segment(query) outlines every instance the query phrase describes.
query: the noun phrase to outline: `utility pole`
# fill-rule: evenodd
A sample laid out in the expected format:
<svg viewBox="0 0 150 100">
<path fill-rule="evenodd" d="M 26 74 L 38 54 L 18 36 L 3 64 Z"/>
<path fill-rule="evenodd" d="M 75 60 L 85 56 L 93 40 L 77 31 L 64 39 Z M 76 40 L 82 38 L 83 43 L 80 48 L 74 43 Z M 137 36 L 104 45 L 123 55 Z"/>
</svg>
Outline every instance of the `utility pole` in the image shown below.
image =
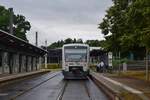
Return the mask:
<svg viewBox="0 0 150 100">
<path fill-rule="evenodd" d="M 14 13 L 13 12 L 13 8 L 9 8 L 10 16 L 9 25 L 10 23 L 9 28 L 9 33 L 13 35 L 13 17 Z"/>
<path fill-rule="evenodd" d="M 36 32 L 36 40 L 35 45 L 38 46 L 38 32 Z"/>
<path fill-rule="evenodd" d="M 47 69 L 47 53 L 45 55 L 45 69 Z M 45 47 L 47 52 L 47 41 L 47 39 L 45 42 Z"/>
</svg>

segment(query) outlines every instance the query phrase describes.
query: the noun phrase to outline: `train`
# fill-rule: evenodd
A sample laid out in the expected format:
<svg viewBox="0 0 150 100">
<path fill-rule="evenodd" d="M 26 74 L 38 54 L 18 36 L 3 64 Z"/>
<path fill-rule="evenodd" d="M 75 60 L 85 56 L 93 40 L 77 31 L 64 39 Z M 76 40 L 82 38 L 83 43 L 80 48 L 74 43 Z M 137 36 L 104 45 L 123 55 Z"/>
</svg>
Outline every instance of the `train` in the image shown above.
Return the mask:
<svg viewBox="0 0 150 100">
<path fill-rule="evenodd" d="M 62 51 L 62 72 L 65 80 L 66 79 L 87 79 L 87 77 L 89 74 L 89 54 L 90 50 L 89 45 L 85 44 L 65 44 L 64 46 L 63 44 Z"/>
</svg>

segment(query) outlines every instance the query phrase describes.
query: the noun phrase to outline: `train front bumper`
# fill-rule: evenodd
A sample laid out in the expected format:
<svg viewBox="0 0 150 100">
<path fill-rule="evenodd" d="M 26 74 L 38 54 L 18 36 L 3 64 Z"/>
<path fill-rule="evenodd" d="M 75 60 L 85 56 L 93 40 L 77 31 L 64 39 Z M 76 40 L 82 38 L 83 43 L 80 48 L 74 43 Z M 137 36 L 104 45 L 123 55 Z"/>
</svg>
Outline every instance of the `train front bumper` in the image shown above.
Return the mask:
<svg viewBox="0 0 150 100">
<path fill-rule="evenodd" d="M 72 71 L 68 71 L 62 70 L 63 76 L 64 74 L 64 79 L 87 79 L 87 77 L 89 74 L 89 70 L 85 71 L 77 72 Z"/>
</svg>

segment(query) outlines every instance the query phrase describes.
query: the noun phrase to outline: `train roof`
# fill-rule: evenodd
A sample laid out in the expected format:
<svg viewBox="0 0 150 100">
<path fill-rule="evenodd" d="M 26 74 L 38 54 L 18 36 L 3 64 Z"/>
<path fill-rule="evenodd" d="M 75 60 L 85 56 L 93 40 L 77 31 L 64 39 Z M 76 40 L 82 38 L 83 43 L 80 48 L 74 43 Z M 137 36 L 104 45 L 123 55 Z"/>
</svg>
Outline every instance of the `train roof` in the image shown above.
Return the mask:
<svg viewBox="0 0 150 100">
<path fill-rule="evenodd" d="M 63 47 L 68 46 L 88 46 L 88 47 L 90 46 L 86 44 L 74 43 L 70 43 L 72 44 L 67 44 L 63 45 Z"/>
</svg>

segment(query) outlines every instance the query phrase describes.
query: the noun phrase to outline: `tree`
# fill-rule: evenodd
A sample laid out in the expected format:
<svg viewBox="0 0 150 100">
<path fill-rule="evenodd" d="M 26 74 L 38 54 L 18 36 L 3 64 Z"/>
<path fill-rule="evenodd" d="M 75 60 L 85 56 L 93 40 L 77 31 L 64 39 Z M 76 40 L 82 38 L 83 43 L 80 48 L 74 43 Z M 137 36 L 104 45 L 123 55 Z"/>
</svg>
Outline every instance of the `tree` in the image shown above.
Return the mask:
<svg viewBox="0 0 150 100">
<path fill-rule="evenodd" d="M 14 35 L 24 40 L 27 40 L 26 35 L 27 31 L 29 31 L 31 27 L 30 23 L 24 19 L 27 19 L 22 15 L 18 15 L 14 17 L 14 26 L 15 24 L 14 29 L 15 33 L 14 31 L 15 34 Z"/>
<path fill-rule="evenodd" d="M 84 42 L 90 46 L 97 47 L 103 47 L 103 42 L 105 41 L 101 40 L 102 41 L 96 40 L 86 40 L 88 41 Z"/>
<path fill-rule="evenodd" d="M 136 0 L 131 4 L 133 5 L 130 5 L 127 15 L 128 15 L 128 24 L 131 24 L 132 26 L 132 28 L 134 35 L 139 42 L 139 45 L 145 47 L 146 52 L 145 56 L 146 54 L 146 74 L 147 74 L 146 78 L 148 81 L 149 77 L 148 61 L 148 56 L 150 48 L 150 1 L 148 0 Z"/>
<path fill-rule="evenodd" d="M 66 38 L 68 39 L 64 40 L 64 43 L 67 44 L 72 43 L 74 41 L 70 38 Z"/>
<path fill-rule="evenodd" d="M 54 49 L 52 48 L 57 48 L 61 47 L 65 44 L 72 43 L 82 43 L 90 45 L 88 46 L 99 47 L 105 47 L 102 45 L 106 45 L 104 43 L 104 40 L 101 41 L 97 40 L 88 40 L 84 42 L 83 41 L 82 39 L 77 39 L 73 38 L 75 39 L 68 38 L 67 39 L 55 42 L 49 45 L 49 48 Z"/>
<path fill-rule="evenodd" d="M 105 47 L 109 50 L 115 52 L 119 51 L 124 52 L 135 51 L 139 51 L 136 49 L 139 49 L 143 51 L 144 54 L 146 50 L 146 58 L 148 58 L 148 54 L 150 49 L 150 0 L 113 0 L 114 5 L 107 10 L 107 13 L 103 19 L 103 22 L 99 24 L 99 28 L 103 31 L 102 32 L 105 36 Z M 147 71 L 146 73 L 148 73 L 148 61 L 147 59 L 146 65 Z M 106 36 L 110 33 L 112 34 L 110 36 Z M 148 77 L 147 78 L 148 80 Z"/>
<path fill-rule="evenodd" d="M 75 37 L 73 40 L 73 43 L 76 43 L 77 41 Z"/>
<path fill-rule="evenodd" d="M 3 30 L 8 32 L 9 30 L 9 11 L 7 10 L 2 6 L 0 6 L 0 28 Z"/>
<path fill-rule="evenodd" d="M 27 30 L 28 31 L 29 31 L 31 27 L 30 22 L 26 20 L 26 18 L 22 15 L 18 15 L 20 14 L 16 15 L 14 13 L 13 17 L 14 23 L 13 27 L 14 33 L 14 35 L 26 41 L 28 41 L 26 37 Z M 5 30 L 3 31 L 9 32 L 9 24 L 10 14 L 9 10 L 2 6 L 0 6 L 0 29 Z"/>
<path fill-rule="evenodd" d="M 71 38 L 66 38 L 68 39 L 58 41 L 53 43 L 48 46 L 48 48 L 54 49 L 55 48 L 59 48 L 63 46 L 65 44 L 73 43 L 76 42 L 76 39 L 72 40 Z"/>
<path fill-rule="evenodd" d="M 83 43 L 83 40 L 81 39 L 79 39 L 75 42 L 78 43 Z"/>
<path fill-rule="evenodd" d="M 120 37 L 124 34 L 126 29 L 125 29 L 126 27 L 125 26 L 126 22 L 125 24 L 126 17 L 125 14 L 125 10 L 128 6 L 129 3 L 128 0 L 113 0 L 114 5 L 111 7 L 106 11 L 107 13 L 103 19 L 103 23 L 102 21 L 99 25 L 100 30 L 101 29 L 103 34 L 106 35 L 107 40 L 112 42 L 111 45 L 112 43 L 111 47 L 113 48 L 106 48 L 112 51 L 117 52 L 121 50 L 120 41 Z M 111 36 L 108 36 L 112 38 L 107 38 L 107 36 L 110 32 L 111 34 Z"/>
</svg>

